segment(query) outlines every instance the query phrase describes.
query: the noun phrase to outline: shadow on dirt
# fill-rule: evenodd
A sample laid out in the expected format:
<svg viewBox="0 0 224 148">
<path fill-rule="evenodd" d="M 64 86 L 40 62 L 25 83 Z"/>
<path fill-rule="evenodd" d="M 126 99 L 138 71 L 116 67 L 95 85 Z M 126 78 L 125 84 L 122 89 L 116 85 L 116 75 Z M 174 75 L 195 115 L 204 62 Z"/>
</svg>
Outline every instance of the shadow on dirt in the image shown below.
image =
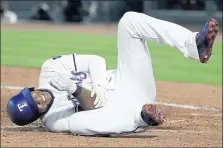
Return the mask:
<svg viewBox="0 0 224 148">
<path fill-rule="evenodd" d="M 138 138 L 142 139 L 151 138 L 155 138 L 159 136 L 151 135 L 143 135 L 133 134 L 119 135 L 113 136 L 115 135 L 111 136 L 106 134 L 104 135 L 99 135 L 85 136 L 81 136 L 84 137 L 99 138 L 110 138 L 114 139 L 119 138 L 119 139 L 122 138 L 126 139 L 124 138 L 131 138 L 136 139 L 134 138 L 138 139 Z M 73 135 L 69 133 L 67 134 L 66 132 L 66 135 Z M 79 136 L 81 135 L 77 135 L 75 136 Z"/>
<path fill-rule="evenodd" d="M 153 134 L 156 134 L 153 132 L 165 132 L 169 131 L 174 132 L 180 132 L 178 131 L 183 130 L 183 128 L 177 127 L 158 127 L 154 129 L 151 129 L 145 132 L 145 134 L 143 133 L 136 133 L 124 134 L 110 135 L 104 134 L 106 135 L 102 135 L 84 136 L 81 137 L 90 137 L 95 138 L 93 137 L 102 138 L 131 138 L 136 139 L 140 138 L 141 139 L 145 139 L 158 138 L 158 136 L 154 135 Z M 15 126 L 1 127 L 1 132 L 19 132 L 17 131 L 24 132 L 47 132 L 43 126 L 38 124 L 31 124 L 33 125 L 23 126 Z M 72 135 L 74 134 L 66 132 L 65 133 L 61 133 L 59 134 L 66 135 Z M 75 136 L 80 136 L 82 135 L 73 135 Z M 150 133 L 153 135 L 149 135 Z"/>
<path fill-rule="evenodd" d="M 22 127 L 18 126 L 8 126 L 10 127 L 5 127 L 1 128 L 1 132 L 3 133 L 4 132 L 19 132 L 17 131 L 22 132 L 46 132 L 47 134 L 48 130 L 47 132 L 43 126 L 20 126 Z M 83 137 L 89 137 L 106 138 L 141 138 L 139 139 L 146 138 L 155 138 L 158 136 L 152 135 L 144 135 L 132 134 L 120 135 L 112 136 L 108 135 L 104 134 L 106 135 L 102 135 L 86 136 L 81 136 Z M 61 133 L 59 134 L 66 135 L 72 135 L 74 134 L 70 133 L 69 133 L 65 132 L 67 133 Z M 81 135 L 75 135 L 73 136 L 79 136 Z"/>
<path fill-rule="evenodd" d="M 148 138 L 152 139 L 150 138 L 156 138 L 159 136 L 153 135 L 123 135 L 123 136 L 109 137 L 110 138 L 131 138 L 136 139 L 134 138 L 146 139 L 150 139 Z"/>
<path fill-rule="evenodd" d="M 6 131 L 15 132 L 21 131 L 24 132 L 46 132 L 46 131 L 43 126 L 7 126 L 9 127 L 4 127 L 2 128 L 1 126 L 1 132 L 8 132 Z"/>
<path fill-rule="evenodd" d="M 177 131 L 184 130 L 184 128 L 180 126 L 176 127 L 178 126 L 160 126 L 162 127 L 158 127 L 150 131 L 159 131 L 157 130 L 164 131 L 169 131 L 167 130 L 172 131 Z"/>
</svg>

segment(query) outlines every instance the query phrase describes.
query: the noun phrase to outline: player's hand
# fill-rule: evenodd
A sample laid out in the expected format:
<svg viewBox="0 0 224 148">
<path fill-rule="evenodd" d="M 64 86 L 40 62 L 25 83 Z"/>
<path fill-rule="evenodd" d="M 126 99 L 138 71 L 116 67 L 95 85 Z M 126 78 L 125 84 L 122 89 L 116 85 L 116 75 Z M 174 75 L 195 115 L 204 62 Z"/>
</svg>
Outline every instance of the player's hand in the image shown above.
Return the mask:
<svg viewBox="0 0 224 148">
<path fill-rule="evenodd" d="M 64 73 L 55 73 L 51 79 L 50 82 L 51 85 L 57 89 L 61 91 L 67 91 L 69 94 L 70 95 L 76 91 L 77 87 L 77 86 L 74 81 L 73 81 L 69 78 L 68 74 Z"/>
<path fill-rule="evenodd" d="M 106 90 L 106 88 L 100 85 L 96 85 L 98 86 L 94 86 L 92 91 L 91 93 L 91 97 L 95 97 L 94 96 L 96 93 L 96 97 L 94 102 L 95 108 L 98 108 L 104 106 L 104 105 L 107 101 Z"/>
</svg>

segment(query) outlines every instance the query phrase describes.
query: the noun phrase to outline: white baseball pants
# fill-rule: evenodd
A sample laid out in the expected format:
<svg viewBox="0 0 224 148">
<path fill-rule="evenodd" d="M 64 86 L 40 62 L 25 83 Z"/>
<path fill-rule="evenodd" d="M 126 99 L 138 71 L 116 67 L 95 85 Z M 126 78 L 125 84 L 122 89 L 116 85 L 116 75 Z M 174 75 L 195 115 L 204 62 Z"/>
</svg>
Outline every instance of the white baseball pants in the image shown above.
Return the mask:
<svg viewBox="0 0 224 148">
<path fill-rule="evenodd" d="M 196 32 L 195 33 L 183 27 L 173 23 L 157 19 L 141 13 L 131 12 L 126 12 L 119 22 L 118 27 L 117 39 L 118 57 L 118 63 L 117 67 L 115 91 L 109 93 L 109 102 L 102 108 L 90 111 L 78 112 L 71 116 L 69 120 L 68 126 L 71 132 L 75 134 L 84 135 L 109 134 L 116 134 L 130 132 L 135 132 L 140 127 L 148 126 L 141 120 L 140 113 L 143 105 L 147 103 L 155 103 L 156 95 L 156 88 L 150 55 L 146 40 L 153 42 L 158 42 L 162 44 L 166 44 L 177 49 L 183 53 L 185 57 L 189 57 L 198 60 L 199 58 L 195 40 Z"/>
</svg>

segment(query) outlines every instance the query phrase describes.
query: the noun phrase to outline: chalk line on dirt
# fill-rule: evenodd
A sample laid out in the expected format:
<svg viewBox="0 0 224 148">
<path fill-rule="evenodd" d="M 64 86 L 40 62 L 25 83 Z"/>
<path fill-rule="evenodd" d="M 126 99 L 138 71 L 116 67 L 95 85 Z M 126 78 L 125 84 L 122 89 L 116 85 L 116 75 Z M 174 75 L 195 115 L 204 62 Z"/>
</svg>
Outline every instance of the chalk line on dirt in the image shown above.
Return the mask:
<svg viewBox="0 0 224 148">
<path fill-rule="evenodd" d="M 196 106 L 186 105 L 176 104 L 170 103 L 160 102 L 156 102 L 156 104 L 167 106 L 175 107 L 180 108 L 190 109 L 197 110 L 205 110 L 214 111 L 218 111 L 219 109 L 211 107 L 202 107 Z"/>
<path fill-rule="evenodd" d="M 21 90 L 25 87 L 15 86 L 2 86 L 0 87 L 4 89 L 17 90 Z"/>
<path fill-rule="evenodd" d="M 179 108 L 189 109 L 196 110 L 202 110 L 215 111 L 219 111 L 219 109 L 212 107 L 203 107 L 188 105 L 184 105 L 171 103 L 161 102 L 156 102 L 156 104 L 167 106 Z M 24 88 L 25 87 L 19 86 L 1 86 L 1 88 L 13 90 L 20 90 Z"/>
</svg>

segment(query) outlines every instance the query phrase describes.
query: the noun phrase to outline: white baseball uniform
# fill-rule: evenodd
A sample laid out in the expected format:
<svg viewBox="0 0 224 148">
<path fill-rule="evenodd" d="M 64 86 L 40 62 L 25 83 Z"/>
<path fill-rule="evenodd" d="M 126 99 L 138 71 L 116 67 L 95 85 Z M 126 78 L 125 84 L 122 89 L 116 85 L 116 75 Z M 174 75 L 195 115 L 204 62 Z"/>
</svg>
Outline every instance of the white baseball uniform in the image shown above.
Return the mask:
<svg viewBox="0 0 224 148">
<path fill-rule="evenodd" d="M 105 59 L 99 56 L 93 55 L 78 55 L 74 54 L 58 56 L 52 58 L 45 61 L 41 67 L 41 70 L 39 78 L 39 84 L 38 89 L 47 89 L 51 91 L 55 97 L 52 105 L 48 112 L 41 116 L 41 120 L 46 129 L 50 131 L 58 132 L 62 132 L 69 131 L 68 126 L 67 128 L 69 116 L 77 112 L 78 106 L 79 103 L 75 97 L 71 96 L 65 91 L 60 91 L 56 89 L 50 85 L 50 81 L 54 73 L 66 73 L 70 78 L 75 76 L 71 74 L 71 70 L 76 72 L 75 80 L 77 84 L 81 85 L 86 88 L 92 90 L 93 85 L 102 84 L 106 85 L 108 91 L 114 89 L 114 82 L 115 70 L 106 71 L 106 64 Z"/>
<path fill-rule="evenodd" d="M 199 58 L 195 38 L 197 32 L 193 32 L 183 27 L 176 24 L 151 17 L 142 13 L 132 12 L 126 12 L 120 20 L 118 26 L 117 40 L 118 56 L 118 60 L 115 78 L 115 85 L 113 91 L 109 91 L 107 104 L 103 107 L 95 110 L 79 112 L 75 113 L 76 114 L 71 113 L 67 123 L 63 123 L 63 126 L 66 126 L 66 129 L 74 134 L 83 135 L 113 134 L 119 134 L 124 133 L 144 131 L 147 124 L 142 119 L 140 115 L 143 105 L 148 103 L 152 104 L 155 103 L 156 95 L 156 87 L 153 72 L 151 59 L 146 40 L 153 42 L 158 42 L 162 44 L 166 44 L 177 49 L 183 53 L 185 57 L 199 60 Z"/>
</svg>

